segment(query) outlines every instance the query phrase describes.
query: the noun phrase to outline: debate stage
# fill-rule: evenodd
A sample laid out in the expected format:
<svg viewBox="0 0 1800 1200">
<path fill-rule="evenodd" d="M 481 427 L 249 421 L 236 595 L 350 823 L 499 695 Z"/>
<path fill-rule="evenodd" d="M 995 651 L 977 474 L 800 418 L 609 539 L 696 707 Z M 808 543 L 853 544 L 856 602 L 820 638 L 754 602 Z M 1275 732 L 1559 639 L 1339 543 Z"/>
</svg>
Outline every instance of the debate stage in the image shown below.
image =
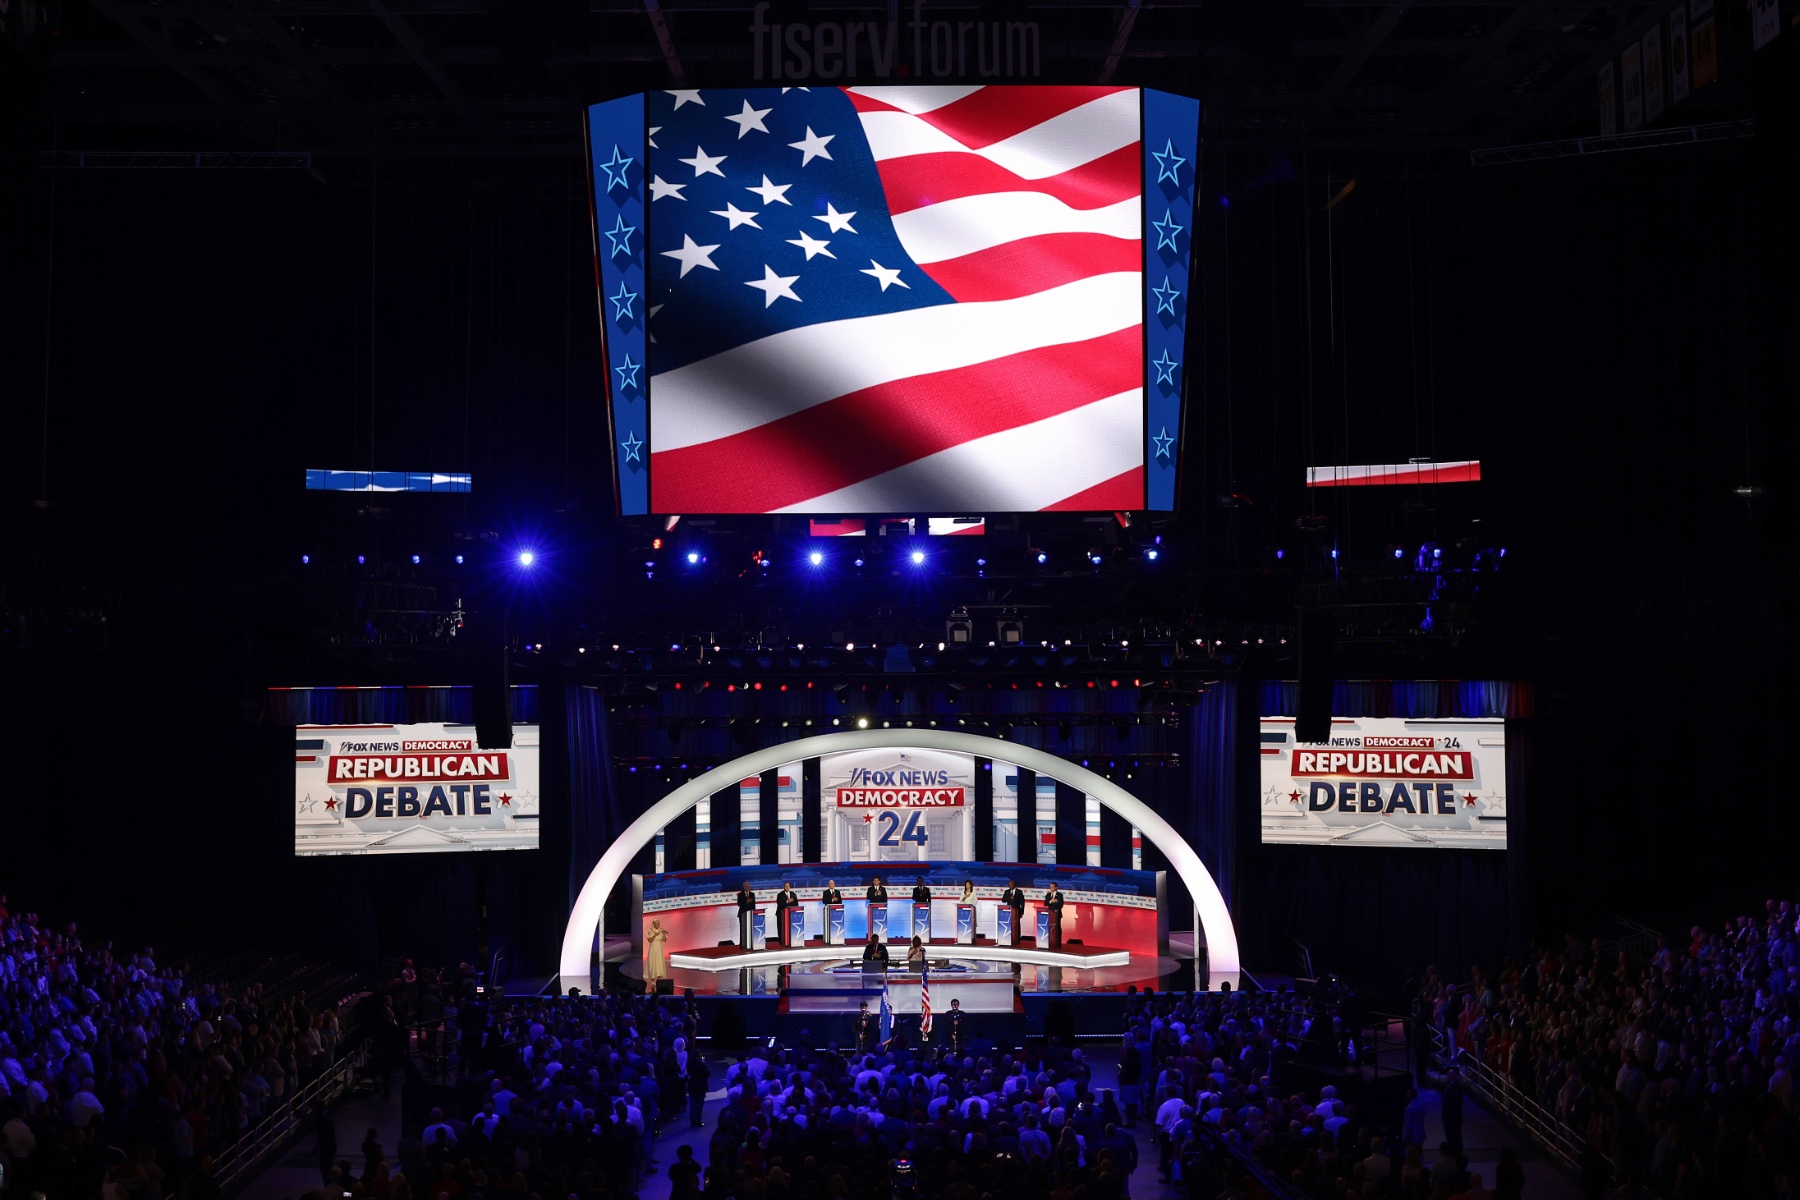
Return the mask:
<svg viewBox="0 0 1800 1200">
<path fill-rule="evenodd" d="M 1066 943 L 1061 949 L 1040 949 L 1032 945 L 1004 946 L 982 938 L 966 944 L 951 938 L 934 938 L 927 944 L 929 961 L 967 960 L 1038 966 L 1094 969 L 1129 965 L 1131 954 L 1126 949 Z M 772 942 L 764 948 L 745 950 L 733 944 L 680 951 L 670 955 L 670 966 L 709 972 L 830 960 L 860 961 L 862 949 L 860 945 L 831 945 L 816 939 L 799 946 L 785 946 Z M 887 942 L 891 961 L 903 964 L 909 943 L 902 939 Z"/>
</svg>

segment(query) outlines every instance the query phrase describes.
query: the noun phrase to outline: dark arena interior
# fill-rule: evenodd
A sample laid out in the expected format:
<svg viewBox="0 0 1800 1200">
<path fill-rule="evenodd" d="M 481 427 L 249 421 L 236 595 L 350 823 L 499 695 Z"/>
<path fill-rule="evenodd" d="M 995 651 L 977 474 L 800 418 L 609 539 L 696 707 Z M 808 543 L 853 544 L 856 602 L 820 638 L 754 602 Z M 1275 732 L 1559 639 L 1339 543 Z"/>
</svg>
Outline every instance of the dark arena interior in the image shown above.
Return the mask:
<svg viewBox="0 0 1800 1200">
<path fill-rule="evenodd" d="M 1452 1200 L 1788 1200 L 1800 1194 L 1800 808 L 1790 774 L 1800 593 L 1800 0 L 1031 0 L 0 0 L 0 736 L 0 1200 Z"/>
</svg>

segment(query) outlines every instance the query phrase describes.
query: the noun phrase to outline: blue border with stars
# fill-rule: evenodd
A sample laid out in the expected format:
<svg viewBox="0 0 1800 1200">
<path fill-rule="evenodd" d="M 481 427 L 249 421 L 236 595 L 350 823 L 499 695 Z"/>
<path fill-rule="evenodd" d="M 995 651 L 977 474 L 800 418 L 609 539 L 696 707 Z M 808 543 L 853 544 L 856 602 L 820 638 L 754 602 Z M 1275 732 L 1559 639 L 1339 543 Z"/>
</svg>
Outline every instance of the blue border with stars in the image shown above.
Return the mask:
<svg viewBox="0 0 1800 1200">
<path fill-rule="evenodd" d="M 588 124 L 595 253 L 598 261 L 606 386 L 611 408 L 611 434 L 620 512 L 628 516 L 648 513 L 649 447 L 645 264 L 645 97 L 639 94 L 589 107 Z"/>
<path fill-rule="evenodd" d="M 1182 398 L 1189 370 L 1185 357 L 1190 294 L 1195 264 L 1192 239 L 1198 184 L 1199 101 L 1145 88 L 1142 93 L 1143 120 L 1146 402 L 1146 507 L 1151 510 L 1173 510 L 1181 445 Z"/>
</svg>

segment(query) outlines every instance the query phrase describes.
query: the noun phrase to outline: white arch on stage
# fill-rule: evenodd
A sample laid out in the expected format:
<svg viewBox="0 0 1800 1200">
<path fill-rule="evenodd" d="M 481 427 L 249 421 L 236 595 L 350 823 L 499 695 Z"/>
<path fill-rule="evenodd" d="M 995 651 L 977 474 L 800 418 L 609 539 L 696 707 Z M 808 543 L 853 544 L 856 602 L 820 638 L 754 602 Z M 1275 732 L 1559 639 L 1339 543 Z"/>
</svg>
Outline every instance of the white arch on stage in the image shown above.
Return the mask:
<svg viewBox="0 0 1800 1200">
<path fill-rule="evenodd" d="M 1161 852 L 1194 899 L 1212 973 L 1235 974 L 1240 970 L 1238 943 L 1234 925 L 1219 888 L 1191 846 L 1154 809 L 1112 781 L 1057 755 L 1003 740 L 949 731 L 913 728 L 849 731 L 784 742 L 750 753 L 680 785 L 639 816 L 600 857 L 575 900 L 565 932 L 559 961 L 564 988 L 588 980 L 596 937 L 600 932 L 605 902 L 638 851 L 668 823 L 720 789 L 719 780 L 744 779 L 788 763 L 837 751 L 913 747 L 971 754 L 1012 764 L 1081 789 L 1130 823 Z"/>
</svg>

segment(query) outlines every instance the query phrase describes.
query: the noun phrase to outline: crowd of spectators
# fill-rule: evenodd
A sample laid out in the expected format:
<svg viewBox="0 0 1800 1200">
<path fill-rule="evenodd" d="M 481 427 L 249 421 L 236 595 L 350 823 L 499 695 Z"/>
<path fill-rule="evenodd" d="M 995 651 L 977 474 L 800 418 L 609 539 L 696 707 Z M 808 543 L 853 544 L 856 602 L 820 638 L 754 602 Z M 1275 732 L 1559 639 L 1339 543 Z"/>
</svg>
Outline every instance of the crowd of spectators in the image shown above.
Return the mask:
<svg viewBox="0 0 1800 1200">
<path fill-rule="evenodd" d="M 1800 1117 L 1794 1105 L 1793 1077 L 1800 1057 L 1800 911 L 1787 901 L 1769 901 L 1760 915 L 1734 918 L 1718 931 L 1693 927 L 1685 946 L 1661 941 L 1650 954 L 1566 936 L 1560 949 L 1543 947 L 1489 975 L 1476 968 L 1467 983 L 1453 986 L 1428 969 L 1420 993 L 1421 1016 L 1435 1024 L 1458 1051 L 1501 1073 L 1587 1143 L 1582 1172 L 1589 1195 L 1658 1196 L 1679 1200 L 1787 1200 L 1800 1192 Z"/>
<path fill-rule="evenodd" d="M 1425 1106 L 1414 1090 L 1400 1113 L 1351 1104 L 1322 1068 L 1342 1069 L 1357 1058 L 1356 1039 L 1330 1004 L 1289 993 L 1263 992 L 1244 994 L 1200 993 L 1143 997 L 1130 1003 L 1118 1077 L 1128 1122 L 1141 1102 L 1154 1125 L 1162 1175 L 1180 1183 L 1191 1200 L 1211 1200 L 1232 1185 L 1236 1162 L 1245 1155 L 1303 1195 L 1320 1200 L 1423 1200 L 1516 1195 L 1523 1182 L 1521 1167 L 1510 1153 L 1503 1157 L 1496 1180 L 1471 1172 L 1460 1145 L 1440 1140 L 1434 1150 L 1427 1147 Z"/>
<path fill-rule="evenodd" d="M 0 1162 L 7 1194 L 24 1197 L 40 1191 L 53 1200 L 160 1200 L 165 1194 L 207 1200 L 216 1193 L 210 1158 L 331 1061 L 343 1034 L 335 1010 L 313 1011 L 304 993 L 270 1004 L 258 985 L 235 992 L 192 980 L 182 968 L 157 963 L 153 949 L 116 950 L 111 942 L 85 943 L 72 923 L 55 926 L 31 912 L 11 912 L 0 895 Z"/>
</svg>

